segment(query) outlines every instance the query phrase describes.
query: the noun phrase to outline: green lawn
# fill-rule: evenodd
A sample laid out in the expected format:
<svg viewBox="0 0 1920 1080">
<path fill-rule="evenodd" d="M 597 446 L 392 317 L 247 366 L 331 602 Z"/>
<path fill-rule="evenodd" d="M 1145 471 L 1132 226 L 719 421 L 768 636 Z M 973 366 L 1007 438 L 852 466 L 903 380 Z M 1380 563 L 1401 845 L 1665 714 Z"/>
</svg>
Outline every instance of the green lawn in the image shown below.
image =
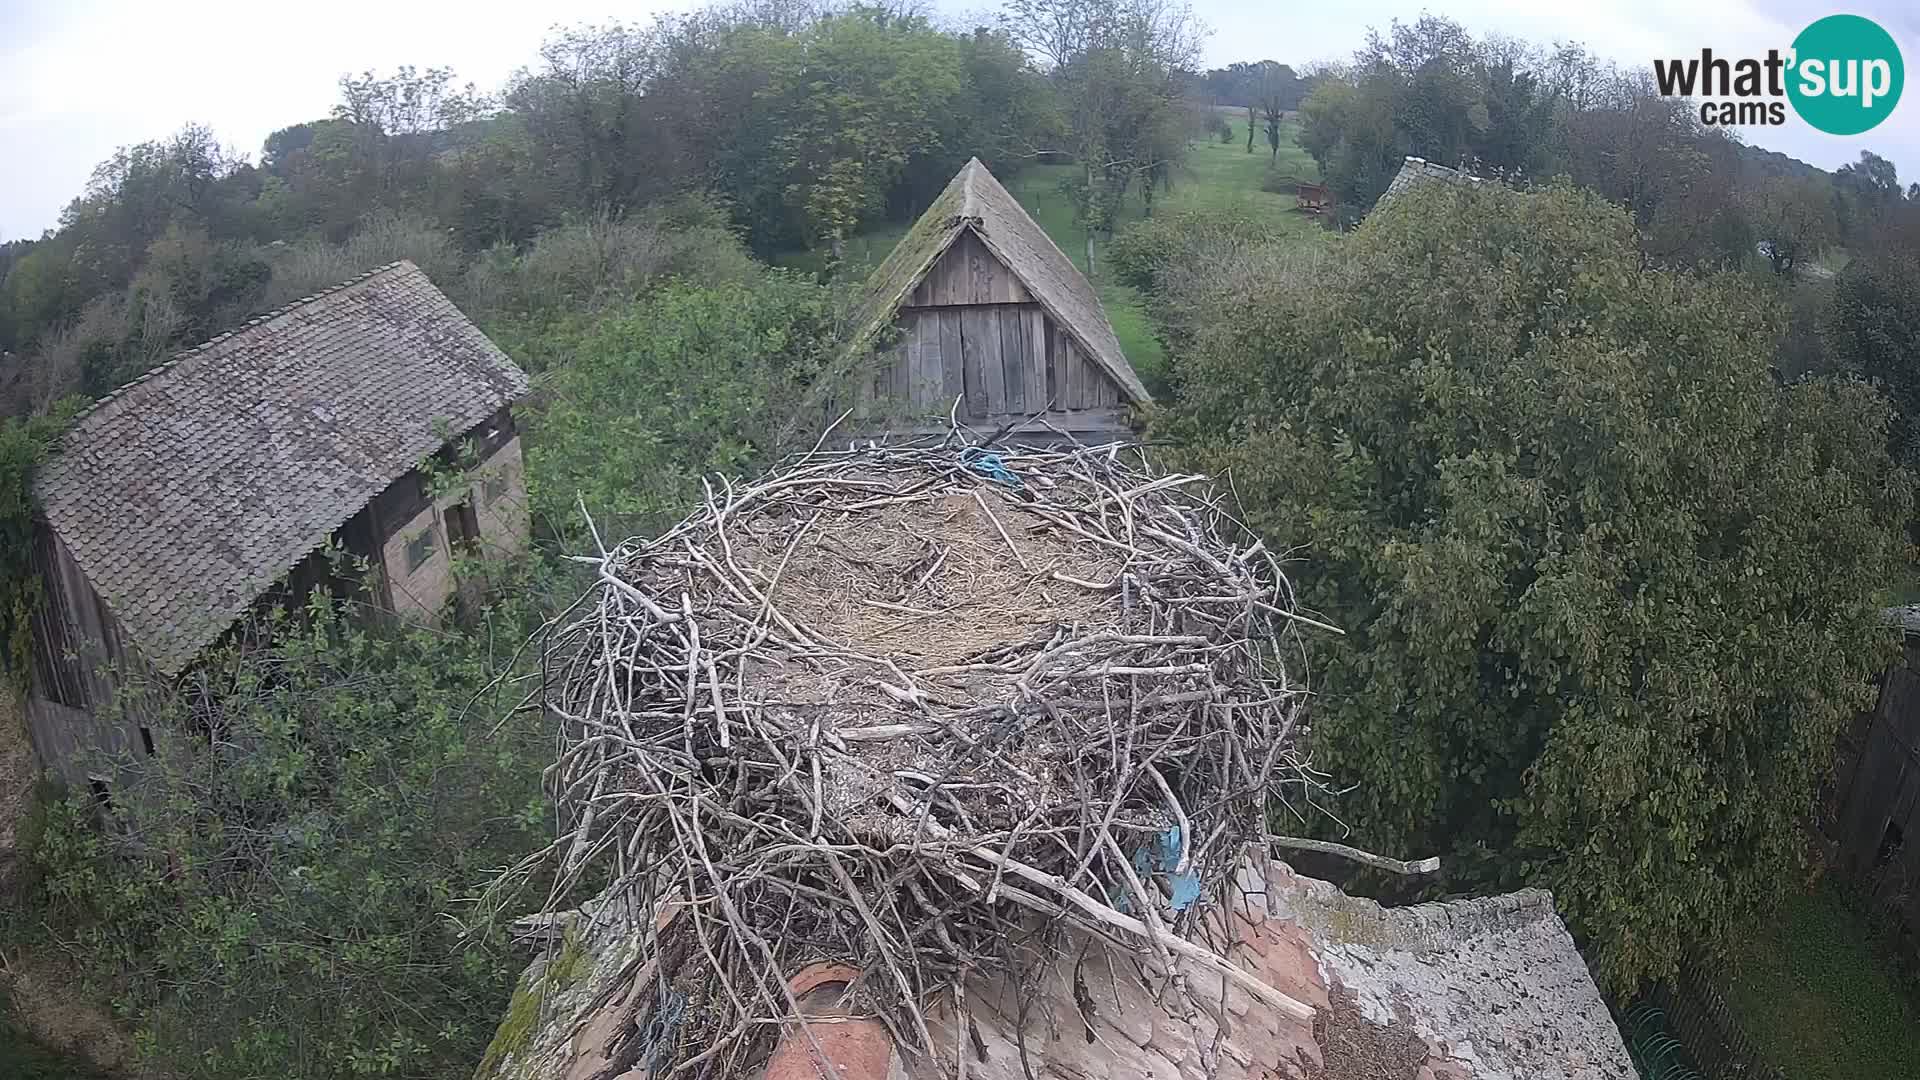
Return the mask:
<svg viewBox="0 0 1920 1080">
<path fill-rule="evenodd" d="M 1296 213 L 1294 195 L 1266 193 L 1259 188 L 1272 166 L 1268 149 L 1261 140 L 1251 155 L 1246 152 L 1244 115 L 1242 111 L 1235 144 L 1224 144 L 1212 139 L 1196 139 L 1182 168 L 1175 173 L 1171 192 L 1157 192 L 1155 210 L 1248 206 L 1297 224 L 1304 237 L 1319 227 Z M 1075 219 L 1073 207 L 1061 186 L 1075 171 L 1073 164 L 1032 166 L 1011 178 L 1007 187 L 1077 267 L 1086 272 L 1086 231 Z M 1164 385 L 1166 360 L 1136 290 L 1106 279 L 1096 245 L 1095 272 L 1090 275 L 1128 359 L 1150 386 Z M 863 273 L 884 258 L 907 228 L 908 223 L 888 223 L 866 231 L 847 243 L 848 272 Z M 1309 179 L 1317 174 L 1313 162 L 1293 141 L 1298 128 L 1290 121 L 1283 132 L 1277 168 L 1283 174 Z M 823 252 L 805 251 L 778 256 L 775 264 L 817 272 L 823 264 Z M 1120 229 L 1145 213 L 1138 195 L 1130 198 L 1121 216 Z"/>
<path fill-rule="evenodd" d="M 1720 985 L 1743 1030 L 1767 1052 L 1773 1063 L 1795 1080 L 1909 1080 L 1920 1073 L 1920 1006 L 1907 986 L 1889 970 L 1860 919 L 1831 885 L 1791 899 L 1773 921 L 1748 934 Z"/>
</svg>

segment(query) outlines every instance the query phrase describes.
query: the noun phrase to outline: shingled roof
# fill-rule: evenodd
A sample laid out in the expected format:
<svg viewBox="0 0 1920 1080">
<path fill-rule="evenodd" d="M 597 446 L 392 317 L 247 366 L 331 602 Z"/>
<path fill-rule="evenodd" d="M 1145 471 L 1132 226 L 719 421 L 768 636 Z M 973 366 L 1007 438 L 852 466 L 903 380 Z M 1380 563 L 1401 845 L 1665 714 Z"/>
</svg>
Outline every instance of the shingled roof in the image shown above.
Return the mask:
<svg viewBox="0 0 1920 1080">
<path fill-rule="evenodd" d="M 1407 156 L 1398 172 L 1378 201 L 1377 205 L 1385 203 L 1394 197 L 1416 186 L 1433 183 L 1446 183 L 1462 185 L 1475 185 L 1485 182 L 1480 178 L 1460 170 L 1437 164 L 1419 157 Z"/>
<path fill-rule="evenodd" d="M 1144 403 L 1152 398 L 1126 358 L 1091 283 L 976 156 L 961 169 L 870 277 L 854 322 L 853 350 L 862 349 L 884 328 L 942 254 L 968 229 L 1014 273 L 1031 294 L 1123 390 L 1129 401 Z"/>
<path fill-rule="evenodd" d="M 412 264 L 403 260 L 265 315 L 179 356 L 101 400 L 79 419 L 37 478 L 36 491 L 45 517 L 145 659 L 164 675 L 176 674 L 248 609 L 260 595 L 387 487 L 440 447 L 528 391 L 527 377 Z"/>
</svg>

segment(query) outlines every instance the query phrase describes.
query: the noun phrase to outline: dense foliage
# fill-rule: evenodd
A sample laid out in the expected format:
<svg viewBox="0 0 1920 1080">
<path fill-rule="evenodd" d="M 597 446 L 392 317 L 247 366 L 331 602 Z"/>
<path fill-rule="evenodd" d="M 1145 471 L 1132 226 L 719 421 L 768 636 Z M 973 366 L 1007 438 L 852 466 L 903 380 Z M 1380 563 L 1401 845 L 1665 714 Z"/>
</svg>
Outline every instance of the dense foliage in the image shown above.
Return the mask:
<svg viewBox="0 0 1920 1080">
<path fill-rule="evenodd" d="M 471 634 L 369 627 L 318 601 L 297 622 L 287 617 L 211 654 L 197 676 L 171 694 L 155 733 L 158 756 L 123 763 L 116 791 L 102 799 L 84 791 L 50 808 L 34 852 L 38 882 L 30 903 L 98 988 L 136 1022 L 142 1045 L 181 1077 L 390 1075 L 408 1077 L 463 1075 L 480 1055 L 523 960 L 485 932 L 464 937 L 458 917 L 474 918 L 466 899 L 487 874 L 536 849 L 549 829 L 539 782 L 546 747 L 532 718 L 507 719 L 520 691 L 497 681 L 529 627 L 521 611 L 494 609 Z M 103 809 L 116 827 L 103 833 L 94 816 Z"/>
<path fill-rule="evenodd" d="M 827 289 L 771 272 L 752 284 L 703 286 L 679 281 L 567 338 L 568 363 L 543 382 L 529 437 L 529 466 L 536 519 L 552 530 L 579 536 L 579 503 L 585 505 L 609 540 L 670 526 L 701 496 L 701 477 L 750 475 L 802 439 L 809 444 L 829 417 L 822 397 L 836 355 L 833 310 Z"/>
<path fill-rule="evenodd" d="M 1830 362 L 1841 370 L 1856 373 L 1884 387 L 1899 411 L 1890 442 L 1896 457 L 1909 467 L 1920 467 L 1920 254 L 1892 248 L 1854 260 L 1835 280 L 1831 297 L 1820 317 L 1820 332 Z"/>
<path fill-rule="evenodd" d="M 1915 212 L 1920 203 L 1902 194 L 1892 163 L 1869 152 L 1831 175 L 1779 154 L 1744 145 L 1725 128 L 1703 124 L 1696 102 L 1661 96 L 1647 71 L 1622 72 L 1575 45 L 1541 49 L 1500 37 L 1475 39 L 1451 19 L 1426 16 L 1373 35 L 1348 66 L 1321 74 L 1303 104 L 1300 143 L 1317 160 L 1349 223 L 1371 207 L 1409 155 L 1510 180 L 1536 181 L 1564 175 L 1631 210 L 1646 254 L 1667 264 L 1724 265 L 1751 259 L 1764 243 L 1782 273 L 1837 244 L 1856 247 L 1872 243 L 1890 215 Z"/>
<path fill-rule="evenodd" d="M 1192 91 L 1212 104 L 1258 109 L 1270 101 L 1279 111 L 1296 111 L 1311 86 L 1288 65 L 1271 59 L 1257 62 L 1233 62 L 1222 68 L 1210 69 L 1195 80 Z"/>
<path fill-rule="evenodd" d="M 1171 81 L 1166 68 L 1116 71 L 1099 84 L 1112 97 L 1088 103 L 1065 74 L 1042 72 L 1002 30 L 952 32 L 890 9 L 857 6 L 829 12 L 796 2 L 705 10 L 639 27 L 616 24 L 559 30 L 498 97 L 458 85 L 450 71 L 409 69 L 344 78 L 333 115 L 289 126 L 270 136 L 258 161 L 233 156 L 204 127 L 124 149 L 102 165 L 47 237 L 0 247 L 0 415 L 27 413 L 69 393 L 98 396 L 247 315 L 372 267 L 371 257 L 412 257 L 445 287 L 471 262 L 523 254 L 540 236 L 565 225 L 624 219 L 646 207 L 691 194 L 719 207 L 757 255 L 810 246 L 831 249 L 861 227 L 919 210 L 969 156 L 982 156 L 1006 177 L 1040 153 L 1057 152 L 1062 100 L 1079 101 L 1074 116 L 1127 131 Z M 1155 120 L 1157 161 L 1182 146 Z"/>
<path fill-rule="evenodd" d="M 1800 831 L 1840 726 L 1864 704 L 1891 644 L 1875 627 L 1870 604 L 1905 551 L 1897 523 L 1908 509 L 1910 480 L 1885 454 L 1886 402 L 1862 383 L 1776 384 L 1767 369 L 1779 323 L 1768 296 L 1726 280 L 1644 269 L 1629 217 L 1589 193 L 1426 188 L 1374 215 L 1316 275 L 1278 278 L 1252 303 L 1202 333 L 1184 360 L 1183 395 L 1168 432 L 1188 440 L 1192 465 L 1229 471 L 1254 525 L 1279 542 L 1305 543 L 1301 595 L 1349 634 L 1321 641 L 1314 739 L 1319 765 L 1358 784 L 1335 808 L 1364 841 L 1395 851 L 1447 851 L 1457 885 L 1545 883 L 1586 941 L 1602 980 L 1617 988 L 1666 972 L 1689 945 L 1713 942 L 1776 892 L 1801 855 Z"/>
</svg>

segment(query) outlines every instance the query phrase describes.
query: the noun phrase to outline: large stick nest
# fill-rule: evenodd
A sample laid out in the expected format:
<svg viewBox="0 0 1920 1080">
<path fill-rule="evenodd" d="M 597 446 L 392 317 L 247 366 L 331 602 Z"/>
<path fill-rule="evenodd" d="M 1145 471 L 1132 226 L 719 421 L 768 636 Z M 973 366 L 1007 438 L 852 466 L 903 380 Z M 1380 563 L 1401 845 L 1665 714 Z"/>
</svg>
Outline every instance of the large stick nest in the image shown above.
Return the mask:
<svg viewBox="0 0 1920 1080">
<path fill-rule="evenodd" d="M 663 972 L 646 1060 L 658 1074 L 744 1076 L 798 1009 L 786 979 L 807 962 L 833 959 L 865 972 L 856 991 L 910 1054 L 929 1049 L 923 1006 L 979 968 L 1037 975 L 1069 928 L 1123 945 L 1178 988 L 1185 969 L 1250 983 L 1208 943 L 1204 911 L 1266 834 L 1269 815 L 1315 786 L 1293 743 L 1302 704 L 1297 616 L 1278 559 L 1233 520 L 1201 477 L 1156 474 L 1137 450 L 986 451 L 945 447 L 812 454 L 750 485 L 709 489 L 705 505 L 663 536 L 618 544 L 587 558 L 599 580 L 548 641 L 547 706 L 563 720 L 566 743 L 550 777 L 571 828 L 554 847 L 569 881 L 599 866 Z"/>
</svg>

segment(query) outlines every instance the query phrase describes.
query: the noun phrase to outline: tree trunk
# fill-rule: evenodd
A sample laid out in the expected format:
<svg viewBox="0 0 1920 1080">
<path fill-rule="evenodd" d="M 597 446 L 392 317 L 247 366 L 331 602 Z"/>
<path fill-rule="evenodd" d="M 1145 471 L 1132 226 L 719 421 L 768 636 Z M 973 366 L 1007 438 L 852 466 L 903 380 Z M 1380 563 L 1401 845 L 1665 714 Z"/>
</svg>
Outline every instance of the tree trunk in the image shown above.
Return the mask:
<svg viewBox="0 0 1920 1080">
<path fill-rule="evenodd" d="M 1248 105 L 1248 120 L 1249 130 L 1246 153 L 1251 154 L 1253 151 L 1255 136 L 1255 114 L 1253 106 Z"/>
<path fill-rule="evenodd" d="M 1086 238 L 1085 242 L 1086 274 L 1091 279 L 1094 273 L 1095 251 L 1095 234 L 1097 227 L 1094 214 L 1090 212 L 1085 215 L 1086 219 Z M 1086 166 L 1087 197 L 1089 212 L 1097 195 L 1094 184 L 1095 180 L 1093 165 L 1089 162 Z"/>
</svg>

